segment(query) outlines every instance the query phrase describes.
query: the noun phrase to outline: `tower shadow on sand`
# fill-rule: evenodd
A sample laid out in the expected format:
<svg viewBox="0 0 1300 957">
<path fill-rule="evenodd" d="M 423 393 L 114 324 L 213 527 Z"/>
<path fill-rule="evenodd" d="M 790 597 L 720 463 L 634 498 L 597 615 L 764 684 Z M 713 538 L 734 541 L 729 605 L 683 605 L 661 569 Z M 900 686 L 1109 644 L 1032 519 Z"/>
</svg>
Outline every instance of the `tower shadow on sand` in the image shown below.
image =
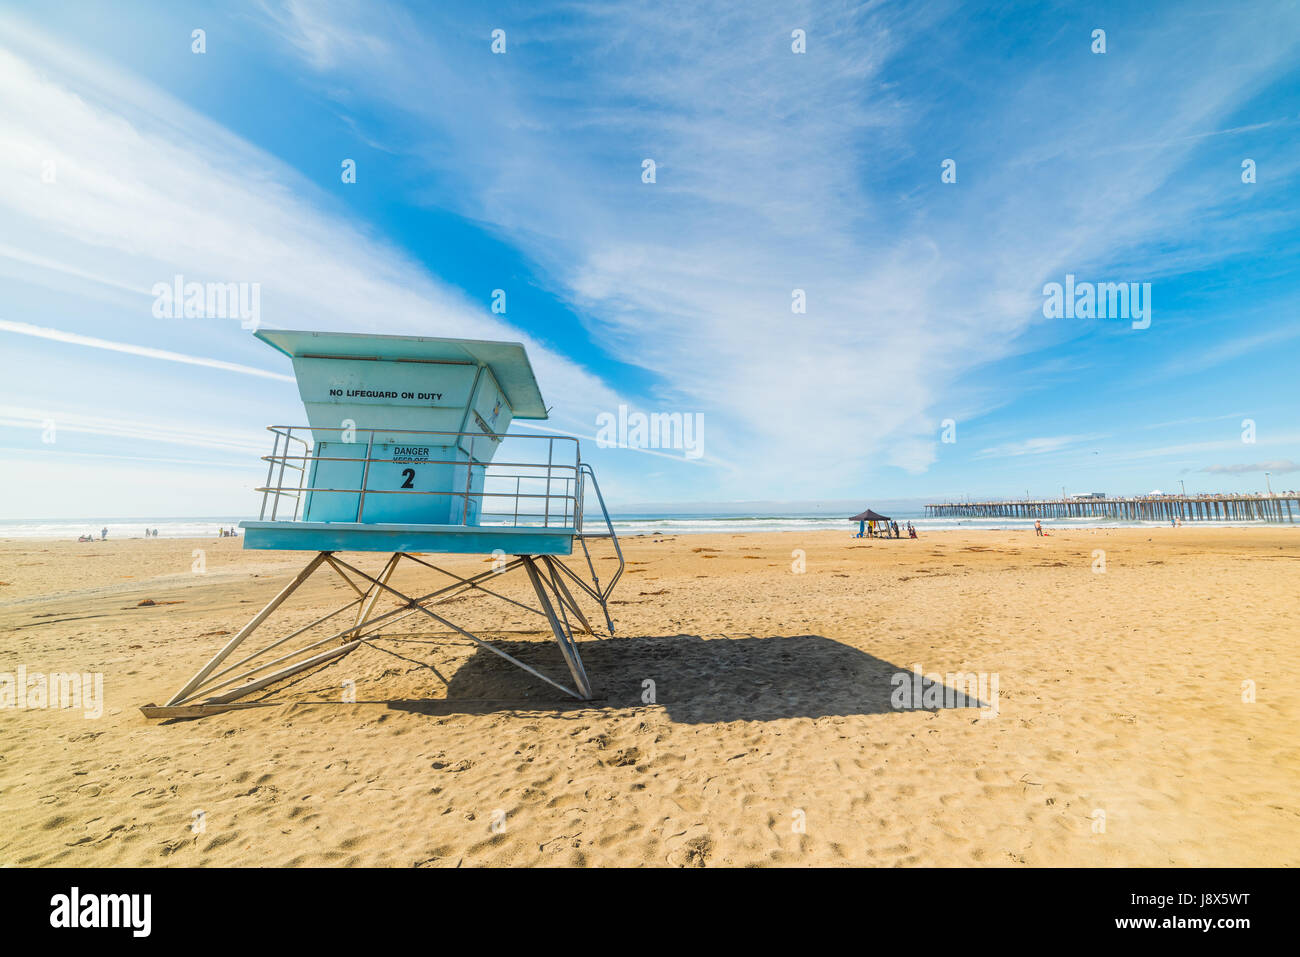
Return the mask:
<svg viewBox="0 0 1300 957">
<path fill-rule="evenodd" d="M 579 652 L 595 687 L 593 701 L 558 702 L 542 687 L 489 651 L 478 649 L 446 679 L 446 697 L 387 702 L 394 709 L 438 715 L 512 710 L 527 696 L 545 695 L 528 709 L 563 712 L 580 709 L 641 707 L 653 681 L 654 704 L 664 708 L 672 720 L 686 724 L 879 714 L 898 711 L 893 702 L 898 675 L 906 674 L 910 689 L 916 690 L 909 666 L 891 663 L 820 635 L 709 637 L 682 635 L 644 636 L 582 641 Z M 554 650 L 532 641 L 497 641 L 497 647 L 523 660 L 537 663 Z M 922 678 L 921 692 L 939 692 L 940 700 L 953 702 L 947 688 Z M 974 710 L 988 706 L 974 696 L 956 697 L 957 707 Z M 906 710 L 939 710 L 918 706 Z"/>
</svg>

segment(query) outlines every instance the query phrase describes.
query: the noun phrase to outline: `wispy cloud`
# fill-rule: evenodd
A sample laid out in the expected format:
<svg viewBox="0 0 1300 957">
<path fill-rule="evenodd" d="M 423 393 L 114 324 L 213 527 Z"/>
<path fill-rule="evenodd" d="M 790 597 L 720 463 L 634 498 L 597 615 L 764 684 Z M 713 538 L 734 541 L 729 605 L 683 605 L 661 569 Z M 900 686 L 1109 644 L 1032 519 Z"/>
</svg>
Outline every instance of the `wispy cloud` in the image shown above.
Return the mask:
<svg viewBox="0 0 1300 957">
<path fill-rule="evenodd" d="M 1180 419 L 1142 425 L 1141 429 L 1150 430 L 1175 427 L 1194 424 L 1204 424 L 1204 423 L 1234 419 L 1238 420 L 1246 416 L 1247 412 L 1237 412 L 1220 415 L 1188 417 Z"/>
<path fill-rule="evenodd" d="M 1211 347 L 1201 350 L 1197 354 L 1182 356 L 1161 366 L 1149 375 L 1148 381 L 1186 375 L 1201 372 L 1244 356 L 1300 339 L 1300 324 L 1292 324 L 1258 334 L 1244 335 L 1218 342 Z"/>
<path fill-rule="evenodd" d="M 1185 27 L 1172 9 L 1158 28 L 1127 36 L 1125 59 L 1031 67 L 1035 75 L 967 62 L 981 123 L 933 133 L 934 107 L 914 81 L 944 72 L 943 57 L 974 52 L 946 6 L 776 5 L 575 4 L 561 25 L 543 23 L 521 10 L 503 20 L 519 54 L 494 57 L 456 30 L 414 23 L 401 7 L 298 2 L 269 6 L 278 35 L 288 38 L 322 82 L 402 118 L 440 175 L 457 182 L 462 212 L 495 225 L 548 270 L 609 351 L 656 374 L 662 397 L 708 413 L 714 439 L 759 494 L 789 483 L 789 462 L 847 474 L 882 461 L 919 473 L 935 459 L 937 421 L 960 376 L 1017 348 L 1017 336 L 1039 320 L 1043 277 L 1096 266 L 1173 239 L 1151 268 L 1175 271 L 1208 254 L 1187 237 L 1207 203 L 1203 174 L 1189 175 L 1183 164 L 1208 132 L 1234 129 L 1223 121 L 1294 53 L 1296 37 L 1278 29 L 1261 37 L 1241 16 L 1210 31 Z M 1139 130 L 1145 143 L 1118 178 L 1106 153 L 1120 131 Z M 939 185 L 940 161 L 958 156 L 958 185 Z M 794 24 L 808 28 L 808 53 L 791 54 L 789 35 Z M 1189 82 L 1179 65 L 1190 59 L 1220 67 Z M 806 290 L 808 313 L 791 314 L 792 290 Z M 642 159 L 659 164 L 655 185 L 640 182 Z M 1107 110 L 1068 112 L 1082 94 Z M 1142 64 L 1142 96 L 1132 96 L 1132 63 Z M 1007 454 L 1042 452 L 1028 441 Z"/>
<path fill-rule="evenodd" d="M 260 282 L 264 326 L 296 328 L 309 315 L 311 328 L 524 340 L 550 399 L 581 421 L 593 421 L 589 410 L 614 406 L 614 394 L 598 377 L 432 276 L 406 253 L 327 209 L 334 203 L 292 169 L 164 93 L 79 49 L 66 47 L 13 16 L 0 16 L 0 89 L 4 90 L 0 136 L 0 254 L 24 265 L 23 279 L 61 290 L 71 275 L 87 279 L 120 309 L 124 296 L 138 311 L 137 330 L 149 330 L 151 298 L 138 294 L 178 273 L 201 280 Z M 250 367 L 142 347 L 9 319 L 4 330 L 81 345 L 241 371 Z M 247 335 L 231 322 L 225 327 L 193 325 L 192 341 L 214 345 Z M 47 163 L 55 172 L 55 183 L 41 181 Z"/>
<path fill-rule="evenodd" d="M 253 441 L 257 435 L 233 430 L 214 429 L 209 425 L 180 424 L 173 421 L 159 420 L 150 421 L 94 415 L 88 413 L 7 405 L 0 405 L 0 426 L 41 431 L 52 425 L 56 436 L 60 432 L 129 439 L 135 442 L 148 442 L 187 446 L 242 453 L 249 456 L 265 454 L 268 445 Z"/>
<path fill-rule="evenodd" d="M 1212 465 L 1204 467 L 1200 471 L 1208 473 L 1237 475 L 1250 473 L 1269 472 L 1280 474 L 1300 472 L 1300 463 L 1287 459 L 1249 463 Z"/>
<path fill-rule="evenodd" d="M 1081 443 L 1095 441 L 1108 438 L 1108 434 L 1080 434 L 1030 438 L 1022 441 L 1011 442 L 985 448 L 976 453 L 976 458 L 999 458 L 1041 454 L 1058 451 Z"/>
<path fill-rule="evenodd" d="M 422 202 L 488 233 L 584 323 L 570 342 L 537 317 L 497 317 L 362 219 L 370 207 L 335 192 L 136 75 L 124 54 L 119 67 L 0 13 L 0 280 L 29 296 L 23 313 L 7 294 L 1 332 L 29 353 L 116 352 L 116 368 L 140 368 L 127 355 L 212 383 L 226 372 L 276 380 L 230 397 L 214 387 L 169 425 L 126 415 L 118 437 L 186 436 L 196 428 L 234 446 L 231 410 L 287 397 L 285 366 L 229 324 L 161 325 L 149 315 L 151 285 L 179 273 L 196 280 L 260 282 L 264 325 L 524 340 L 556 419 L 543 428 L 589 438 L 596 414 L 626 403 L 705 414 L 713 469 L 664 469 L 703 497 L 788 497 L 791 483 L 826 482 L 817 493 L 842 495 L 891 466 L 912 475 L 959 460 L 1009 458 L 1024 472 L 1069 460 L 1200 464 L 1233 446 L 1217 442 L 1088 453 L 1082 427 L 1123 432 L 1135 418 L 1022 419 L 976 432 L 971 420 L 1064 395 L 1136 360 L 1137 338 L 1108 340 L 1118 352 L 1044 348 L 1081 333 L 1041 318 L 1041 283 L 1069 272 L 1155 280 L 1265 251 L 1294 216 L 1224 198 L 1236 166 L 1205 152 L 1294 136 L 1295 123 L 1257 95 L 1294 67 L 1300 31 L 1295 5 L 1260 2 L 1188 22 L 1175 7 L 1151 9 L 1103 58 L 1086 53 L 1089 24 L 1054 6 L 1025 11 L 1033 54 L 1017 54 L 957 4 L 570 2 L 559 17 L 524 3 L 492 8 L 336 0 L 256 0 L 248 41 L 276 59 L 273 112 L 331 100 L 346 141 L 381 149 L 403 176 L 382 186 L 387 211 Z M 1234 340 L 1181 336 L 1133 381 L 1182 377 L 1290 343 L 1298 332 L 1270 318 Z M 595 364 L 594 354 L 639 367 L 636 391 Z M 1282 148 L 1261 169 L 1276 183 L 1300 162 Z M 939 421 L 959 418 L 963 444 L 939 448 Z M 1215 411 L 1152 405 L 1143 422 Z M 507 28 L 511 52 L 492 56 L 488 30 Z M 73 291 L 103 310 L 58 312 Z M 116 391 L 98 382 L 81 401 L 116 401 Z M 808 53 L 790 52 L 792 27 L 808 30 Z M 940 162 L 957 160 L 958 183 L 940 184 Z M 646 460 L 614 453 L 638 481 Z M 1294 455 L 1271 432 L 1262 454 Z M 657 162 L 657 183 L 641 182 L 643 159 Z M 1033 366 L 1013 361 L 989 363 L 1042 349 Z M 807 294 L 807 312 L 791 311 L 794 289 Z M 87 432 L 109 428 L 85 408 Z"/>
<path fill-rule="evenodd" d="M 1107 461 L 1115 464 L 1187 457 L 1212 452 L 1226 452 L 1244 447 L 1239 439 L 1221 439 L 1124 450 L 1126 451 L 1107 456 Z M 1258 437 L 1256 445 L 1268 447 L 1285 447 L 1300 442 L 1300 432 L 1271 432 L 1264 436 Z"/>
<path fill-rule="evenodd" d="M 55 329 L 39 327 L 30 324 L 0 320 L 0 332 L 29 336 L 74 345 L 122 353 L 160 360 L 207 367 L 241 374 L 292 382 L 296 381 L 293 376 L 217 359 L 182 354 L 155 348 L 111 341 Z"/>
<path fill-rule="evenodd" d="M 0 452 L 29 459 L 34 456 L 45 458 L 97 459 L 99 460 L 177 465 L 192 467 L 237 469 L 247 471 L 251 468 L 248 462 L 197 460 L 190 458 L 178 458 L 162 456 L 138 456 L 109 453 L 81 452 L 61 449 L 0 447 Z"/>
</svg>

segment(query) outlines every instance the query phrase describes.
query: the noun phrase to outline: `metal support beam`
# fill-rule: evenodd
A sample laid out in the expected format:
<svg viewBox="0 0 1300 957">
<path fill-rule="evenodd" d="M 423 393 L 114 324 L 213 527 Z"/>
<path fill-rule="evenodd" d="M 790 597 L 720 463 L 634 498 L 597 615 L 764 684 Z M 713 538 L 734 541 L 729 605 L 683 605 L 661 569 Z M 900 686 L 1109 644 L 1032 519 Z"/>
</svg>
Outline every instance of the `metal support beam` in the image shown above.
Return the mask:
<svg viewBox="0 0 1300 957">
<path fill-rule="evenodd" d="M 570 635 L 562 626 L 556 615 L 545 589 L 542 576 L 537 567 L 533 558 L 524 556 L 524 564 L 552 630 L 554 636 L 572 676 L 581 693 L 575 696 L 588 700 L 591 696 L 591 689 L 575 643 Z"/>
<path fill-rule="evenodd" d="M 380 594 L 379 585 L 372 585 L 365 595 L 362 606 L 358 611 L 356 622 L 356 630 L 352 633 L 353 637 L 359 632 L 362 626 L 369 617 Z M 403 553 L 398 552 L 392 555 L 379 575 L 378 582 L 387 584 Z M 332 557 L 329 562 L 337 568 L 337 564 Z"/>
<path fill-rule="evenodd" d="M 466 578 L 405 553 L 393 553 L 377 576 L 369 575 L 330 552 L 319 553 L 163 706 L 147 705 L 140 710 L 149 718 L 197 717 L 258 704 L 237 700 L 306 670 L 338 660 L 361 646 L 384 625 L 420 613 L 575 699 L 590 700 L 591 689 L 568 618 L 572 613 L 576 625 L 592 635 L 593 629 L 563 578 L 571 577 L 604 607 L 605 599 L 560 562 L 549 556 L 516 556 L 502 569 L 491 569 Z M 478 591 L 545 618 L 575 685 L 568 687 L 441 615 L 429 607 L 470 591 Z M 324 563 L 349 584 L 358 597 L 218 671 L 223 662 Z M 452 578 L 454 582 L 417 597 L 407 596 L 389 583 L 402 557 Z M 479 582 L 521 568 L 527 573 L 539 607 L 534 607 L 487 588 Z M 265 654 L 358 605 L 355 621 L 336 632 L 259 664 Z M 401 606 L 379 615 L 374 614 L 381 594 L 392 594 Z"/>
<path fill-rule="evenodd" d="M 551 556 L 541 556 L 550 571 L 551 585 L 552 589 L 560 599 L 574 614 L 585 633 L 589 635 L 595 634 L 580 607 L 565 584 L 562 577 L 557 568 L 563 568 L 562 564 L 557 561 Z"/>
<path fill-rule="evenodd" d="M 166 703 L 170 706 L 177 704 L 183 700 L 241 643 L 304 582 L 312 575 L 329 553 L 319 551 L 303 570 L 278 594 L 238 633 L 179 691 Z"/>
<path fill-rule="evenodd" d="M 581 692 L 576 692 L 550 678 L 534 668 L 427 608 L 388 585 L 378 585 L 412 607 L 472 641 L 481 647 L 509 661 L 516 666 L 569 695 L 585 700 L 591 697 L 589 685 L 571 638 L 567 639 L 559 629 L 559 624 L 540 584 L 540 577 L 531 558 L 523 556 L 523 566 L 528 570 L 561 649 L 562 654 Z M 362 577 L 379 584 L 376 580 L 340 560 L 340 564 Z"/>
</svg>

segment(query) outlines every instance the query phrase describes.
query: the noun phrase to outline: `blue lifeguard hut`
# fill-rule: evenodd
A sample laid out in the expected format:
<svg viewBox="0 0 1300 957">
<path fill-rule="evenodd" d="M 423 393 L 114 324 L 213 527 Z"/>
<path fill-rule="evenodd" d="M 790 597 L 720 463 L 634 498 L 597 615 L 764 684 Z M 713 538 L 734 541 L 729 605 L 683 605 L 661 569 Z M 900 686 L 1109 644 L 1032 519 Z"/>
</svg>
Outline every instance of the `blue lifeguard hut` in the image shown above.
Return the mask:
<svg viewBox="0 0 1300 957">
<path fill-rule="evenodd" d="M 354 650 L 390 620 L 421 612 L 575 698 L 590 699 L 591 689 L 574 636 L 575 629 L 595 635 L 570 585 L 596 602 L 613 634 L 607 599 L 624 568 L 621 550 L 592 469 L 582 461 L 578 439 L 566 435 L 510 432 L 514 419 L 545 420 L 548 413 L 523 345 L 511 342 L 262 329 L 255 335 L 291 359 L 308 423 L 268 426 L 273 438 L 258 520 L 241 522 L 245 548 L 315 552 L 307 566 L 165 705 L 142 708 L 149 717 L 188 717 L 241 706 L 237 699 Z M 517 569 L 526 573 L 540 607 L 521 606 L 546 617 L 572 678 L 572 686 L 554 680 L 432 609 L 471 588 L 498 597 L 482 581 Z M 321 567 L 331 568 L 348 582 L 358 598 L 324 618 L 221 670 L 222 663 L 305 581 Z M 453 578 L 455 583 L 421 596 L 404 595 L 390 584 L 391 573 L 405 559 Z M 432 553 L 494 555 L 494 569 L 466 578 L 432 564 L 423 556 Z M 605 587 L 600 585 L 589 541 L 611 542 L 619 564 Z M 365 574 L 337 554 L 344 552 L 390 552 L 389 560 L 377 575 Z M 322 638 L 308 631 L 355 607 L 354 622 Z M 600 511 L 594 531 L 588 531 L 584 519 L 588 486 Z M 587 579 L 560 559 L 575 553 L 575 545 L 586 560 Z M 379 598 L 395 597 L 401 607 L 386 614 L 374 614 Z M 300 650 L 286 654 L 283 646 L 297 637 Z M 273 660 L 240 671 L 273 650 Z"/>
</svg>

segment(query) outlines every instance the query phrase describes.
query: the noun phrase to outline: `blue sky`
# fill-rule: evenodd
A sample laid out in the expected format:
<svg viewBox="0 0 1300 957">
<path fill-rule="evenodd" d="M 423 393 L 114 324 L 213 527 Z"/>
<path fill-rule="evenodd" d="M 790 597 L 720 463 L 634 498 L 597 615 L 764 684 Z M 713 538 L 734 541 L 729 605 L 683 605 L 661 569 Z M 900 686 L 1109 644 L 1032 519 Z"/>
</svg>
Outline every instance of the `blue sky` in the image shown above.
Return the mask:
<svg viewBox="0 0 1300 957">
<path fill-rule="evenodd" d="M 242 514 L 255 508 L 265 424 L 304 420 L 287 362 L 230 319 L 155 319 L 152 286 L 172 279 L 260 283 L 263 326 L 523 340 L 559 430 L 592 437 L 598 414 L 619 409 L 703 414 L 703 458 L 584 446 L 614 504 L 921 499 L 1094 491 L 1247 490 L 1300 487 L 1300 308 L 1300 7 L 1290 2 L 988 5 L 894 4 L 396 3 L 17 3 L 0 14 L 0 518 Z M 1042 287 L 1071 273 L 1081 281 L 1151 283 L 1151 327 L 1114 319 L 1045 319 Z M 791 312 L 792 290 L 806 291 L 807 313 Z M 341 182 L 342 160 L 356 161 L 357 182 Z M 496 288 L 508 293 L 504 316 L 490 310 Z M 206 53 L 192 53 L 192 30 L 205 30 Z M 956 161 L 956 183 L 941 182 L 943 160 Z M 792 30 L 806 31 L 806 53 L 792 52 Z M 506 31 L 506 53 L 490 50 L 495 29 Z M 656 161 L 656 182 L 642 182 L 644 159 Z M 1106 30 L 1106 53 L 1091 52 L 1097 28 Z M 955 421 L 955 442 L 941 442 L 944 419 Z M 1254 160 L 1257 182 L 1241 181 L 1245 159 Z"/>
</svg>

